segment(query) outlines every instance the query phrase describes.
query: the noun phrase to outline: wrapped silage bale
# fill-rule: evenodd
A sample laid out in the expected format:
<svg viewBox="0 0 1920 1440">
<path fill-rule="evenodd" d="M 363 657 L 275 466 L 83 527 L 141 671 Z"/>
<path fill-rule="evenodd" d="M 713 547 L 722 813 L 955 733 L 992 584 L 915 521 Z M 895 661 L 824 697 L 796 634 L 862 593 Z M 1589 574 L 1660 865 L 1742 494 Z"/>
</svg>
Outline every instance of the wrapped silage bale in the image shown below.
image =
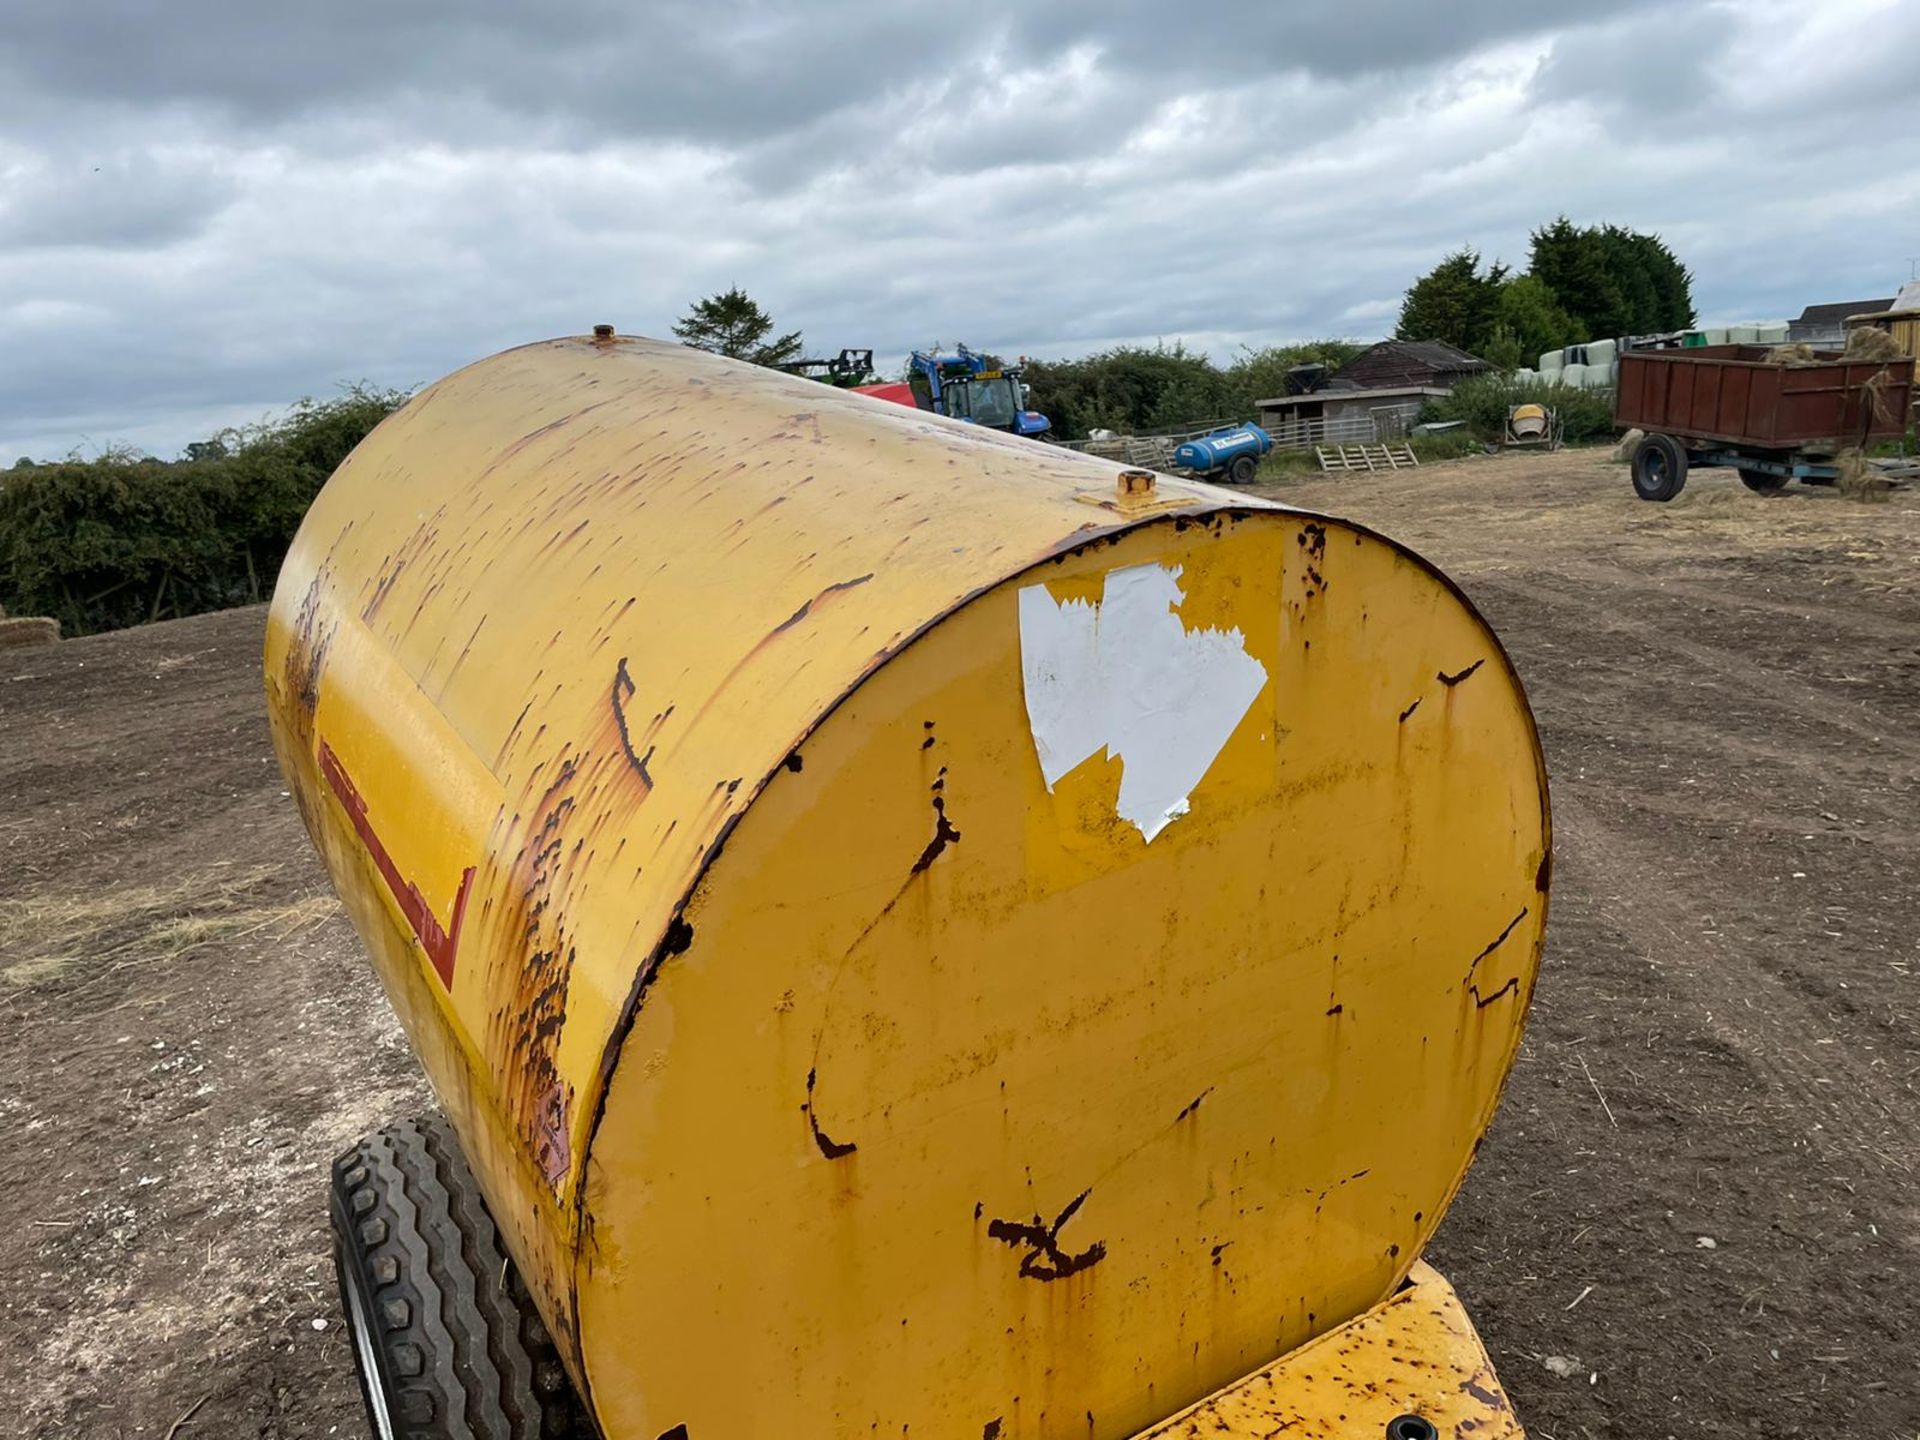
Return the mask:
<svg viewBox="0 0 1920 1440">
<path fill-rule="evenodd" d="M 1537 368 L 1542 375 L 1553 375 L 1560 371 L 1565 363 L 1565 356 L 1563 350 L 1556 350 L 1540 354 Z"/>
<path fill-rule="evenodd" d="M 1787 343 L 1789 326 L 1782 321 L 1758 326 L 1758 343 L 1771 345 Z"/>
<path fill-rule="evenodd" d="M 1750 345 L 1760 343 L 1760 328 L 1752 325 L 1730 326 L 1727 343 L 1739 345 Z"/>
<path fill-rule="evenodd" d="M 1560 383 L 1566 386 L 1576 388 L 1584 388 L 1586 384 L 1587 366 L 1583 363 L 1568 363 L 1562 367 L 1558 375 Z"/>
<path fill-rule="evenodd" d="M 1616 341 L 1610 339 L 1591 342 L 1585 347 L 1588 367 L 1611 367 L 1616 359 L 1617 349 Z"/>
<path fill-rule="evenodd" d="M 1533 369 L 1523 367 L 1515 370 L 1513 376 L 1516 381 L 1523 384 L 1531 384 L 1540 378 L 1538 372 Z"/>
</svg>

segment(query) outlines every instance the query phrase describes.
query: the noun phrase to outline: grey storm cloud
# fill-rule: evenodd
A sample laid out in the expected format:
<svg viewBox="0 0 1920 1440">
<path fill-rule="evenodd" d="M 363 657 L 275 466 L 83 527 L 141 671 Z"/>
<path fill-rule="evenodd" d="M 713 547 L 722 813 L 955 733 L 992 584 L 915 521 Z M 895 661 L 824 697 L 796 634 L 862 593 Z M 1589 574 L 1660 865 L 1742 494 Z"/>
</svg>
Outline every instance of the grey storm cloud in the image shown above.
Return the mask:
<svg viewBox="0 0 1920 1440">
<path fill-rule="evenodd" d="M 190 167 L 178 167 L 137 151 L 102 156 L 94 163 L 68 157 L 22 166 L 9 175 L 0 196 L 0 247 L 92 247 L 138 249 L 183 240 L 203 229 L 234 193 L 234 184 Z"/>
<path fill-rule="evenodd" d="M 1328 0 L 1179 6 L 1063 0 L 939 9 L 846 3 L 633 4 L 604 0 L 338 0 L 326 6 L 241 6 L 222 0 L 13 0 L 0 11 L 0 459 L 126 442 L 160 452 L 345 381 L 417 385 L 490 350 L 606 320 L 657 335 L 697 296 L 740 283 L 820 352 L 871 345 L 889 362 L 935 339 L 1040 356 L 1176 338 L 1215 354 L 1314 334 L 1384 334 L 1407 282 L 1461 244 L 1523 264 L 1529 230 L 1559 214 L 1661 231 L 1693 269 L 1703 315 L 1726 320 L 1782 315 L 1809 302 L 1889 291 L 1920 251 L 1920 95 L 1907 77 L 1920 45 L 1920 7 L 1907 0 L 1450 0 Z"/>
<path fill-rule="evenodd" d="M 1076 49 L 1092 49 L 1133 85 L 1239 82 L 1292 70 L 1343 77 L 1434 63 L 1499 39 L 1649 8 L 1650 0 L 1454 0 L 1442 5 L 1386 0 L 1317 0 L 1222 6 L 1125 5 L 1082 1 L 940 10 L 861 4 L 621 4 L 614 0 L 553 0 L 533 7 L 514 0 L 338 0 L 325 6 L 236 6 L 229 0 L 14 1 L 7 22 L 10 42 L 0 60 L 13 86 L 105 103 L 211 106 L 239 122 L 282 122 L 333 107 L 381 107 L 409 91 L 480 100 L 511 115 L 572 120 L 592 135 L 758 138 L 856 108 L 890 92 L 940 84 L 957 61 L 1043 62 Z"/>
</svg>

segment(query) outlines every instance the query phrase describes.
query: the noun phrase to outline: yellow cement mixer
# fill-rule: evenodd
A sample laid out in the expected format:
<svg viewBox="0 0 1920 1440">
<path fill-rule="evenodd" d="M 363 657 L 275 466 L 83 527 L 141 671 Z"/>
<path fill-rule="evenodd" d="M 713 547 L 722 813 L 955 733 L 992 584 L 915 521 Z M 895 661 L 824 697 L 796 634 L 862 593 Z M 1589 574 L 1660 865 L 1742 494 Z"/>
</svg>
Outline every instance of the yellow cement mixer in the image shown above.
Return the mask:
<svg viewBox="0 0 1920 1440">
<path fill-rule="evenodd" d="M 272 731 L 292 792 L 445 1112 L 385 1129 L 336 1159 L 331 1198 L 343 1299 L 376 1435 L 689 1440 L 832 1437 L 1515 1436 L 1522 1432 L 1461 1305 L 1419 1257 L 1465 1173 L 1515 1055 L 1539 963 L 1550 870 L 1545 770 L 1519 680 L 1487 624 L 1431 565 L 1356 525 L 1137 470 L 605 328 L 491 357 L 421 392 L 353 452 L 313 505 L 278 581 L 265 656 Z"/>
</svg>

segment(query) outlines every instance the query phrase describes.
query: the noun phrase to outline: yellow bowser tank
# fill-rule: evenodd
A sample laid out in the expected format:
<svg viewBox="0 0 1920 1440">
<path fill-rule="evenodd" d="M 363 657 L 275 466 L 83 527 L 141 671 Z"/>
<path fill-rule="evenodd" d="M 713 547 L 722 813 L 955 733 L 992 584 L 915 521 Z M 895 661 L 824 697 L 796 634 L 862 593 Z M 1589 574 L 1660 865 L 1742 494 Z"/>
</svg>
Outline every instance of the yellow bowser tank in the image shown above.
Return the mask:
<svg viewBox="0 0 1920 1440">
<path fill-rule="evenodd" d="M 1520 682 L 1488 625 L 1431 565 L 1363 527 L 982 429 L 679 347 L 607 334 L 529 345 L 478 363 L 421 392 L 355 450 L 315 502 L 279 578 L 265 667 L 275 743 L 303 815 L 582 1396 L 608 1438 L 1219 1434 L 1519 1434 L 1487 1359 L 1446 1283 L 1417 1261 L 1468 1167 L 1515 1055 L 1539 962 L 1550 868 L 1546 775 Z"/>
</svg>

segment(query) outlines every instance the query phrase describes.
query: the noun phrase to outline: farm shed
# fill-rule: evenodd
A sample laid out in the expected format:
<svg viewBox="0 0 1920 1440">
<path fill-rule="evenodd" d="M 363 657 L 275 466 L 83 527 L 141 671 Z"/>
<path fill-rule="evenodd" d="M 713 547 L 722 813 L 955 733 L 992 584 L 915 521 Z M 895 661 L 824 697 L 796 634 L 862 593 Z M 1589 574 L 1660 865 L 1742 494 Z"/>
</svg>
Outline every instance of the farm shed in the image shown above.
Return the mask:
<svg viewBox="0 0 1920 1440">
<path fill-rule="evenodd" d="M 1256 401 L 1260 421 L 1279 446 L 1373 439 L 1384 433 L 1400 434 L 1426 401 L 1447 394 L 1462 378 L 1490 370 L 1488 363 L 1445 342 L 1391 340 L 1378 343 L 1359 354 L 1317 388 L 1306 393 Z"/>
<path fill-rule="evenodd" d="M 1386 340 L 1360 353 L 1332 376 L 1326 387 L 1374 390 L 1390 387 L 1436 387 L 1444 393 L 1465 377 L 1490 370 L 1488 363 L 1446 342 Z"/>
<path fill-rule="evenodd" d="M 1400 433 L 1427 400 L 1446 395 L 1449 387 L 1440 385 L 1394 385 L 1371 388 L 1325 388 L 1304 394 L 1257 400 L 1259 422 L 1280 445 L 1377 438 L 1382 431 Z"/>
<path fill-rule="evenodd" d="M 1819 348 L 1840 348 L 1845 344 L 1847 318 L 1864 314 L 1884 312 L 1893 307 L 1894 301 L 1890 298 L 1812 305 L 1807 306 L 1799 317 L 1789 322 L 1787 340 L 1792 343 L 1803 343 Z"/>
</svg>

